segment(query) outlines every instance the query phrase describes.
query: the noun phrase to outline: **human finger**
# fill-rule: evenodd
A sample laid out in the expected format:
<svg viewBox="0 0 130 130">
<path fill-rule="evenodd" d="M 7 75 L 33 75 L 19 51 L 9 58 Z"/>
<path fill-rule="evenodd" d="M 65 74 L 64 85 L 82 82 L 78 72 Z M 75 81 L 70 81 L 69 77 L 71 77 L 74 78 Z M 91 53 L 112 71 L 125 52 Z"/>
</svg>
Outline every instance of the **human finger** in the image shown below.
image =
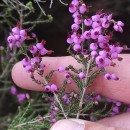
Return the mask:
<svg viewBox="0 0 130 130">
<path fill-rule="evenodd" d="M 50 130 L 128 130 L 130 129 L 115 127 L 111 127 L 100 124 L 94 122 L 86 121 L 78 119 L 63 119 L 65 120 L 61 120 L 55 123 Z"/>
<path fill-rule="evenodd" d="M 103 95 L 108 97 L 114 99 L 127 103 L 130 103 L 130 79 L 130 69 L 129 65 L 130 61 L 129 55 L 128 55 L 122 54 L 124 55 L 120 55 L 123 59 L 123 61 L 115 61 L 117 65 L 115 66 L 117 67 L 110 67 L 106 68 L 107 71 L 111 73 L 114 73 L 119 76 L 120 80 L 116 81 L 110 80 L 105 80 L 103 76 L 101 74 L 96 77 L 92 85 L 89 89 L 90 89 L 96 92 L 95 93 Z M 13 67 L 12 72 L 12 77 L 14 81 L 16 84 L 17 85 L 25 89 L 41 91 L 43 91 L 43 87 L 39 85 L 38 85 L 32 81 L 29 74 L 25 72 L 21 62 L 19 62 Z M 49 73 L 49 71 L 54 69 L 54 70 L 61 66 L 65 67 L 71 64 L 72 65 L 77 68 L 81 67 L 81 65 L 73 58 L 69 56 L 65 57 L 44 57 L 42 61 L 43 62 L 46 64 L 45 74 Z M 63 81 L 64 77 L 62 73 L 55 73 L 51 80 L 51 82 L 57 84 L 57 86 L 61 86 L 61 85 Z M 77 91 L 77 89 L 75 83 L 73 83 L 67 86 L 67 90 L 73 89 Z M 37 72 L 36 74 L 35 72 L 35 77 L 40 80 L 43 81 L 42 77 L 38 76 Z"/>
</svg>

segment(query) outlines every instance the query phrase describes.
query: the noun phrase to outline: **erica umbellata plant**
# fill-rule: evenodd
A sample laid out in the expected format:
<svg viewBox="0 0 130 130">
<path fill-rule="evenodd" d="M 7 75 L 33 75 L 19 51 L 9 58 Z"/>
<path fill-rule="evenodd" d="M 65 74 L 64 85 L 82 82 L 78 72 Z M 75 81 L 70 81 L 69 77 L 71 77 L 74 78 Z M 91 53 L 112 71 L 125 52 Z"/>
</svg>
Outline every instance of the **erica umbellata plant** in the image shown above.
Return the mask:
<svg viewBox="0 0 130 130">
<path fill-rule="evenodd" d="M 112 18 L 112 14 L 108 14 L 101 10 L 97 12 L 91 16 L 90 14 L 91 7 L 87 5 L 81 0 L 73 0 L 69 5 L 69 11 L 72 16 L 73 20 L 73 24 L 71 26 L 71 30 L 68 34 L 67 39 L 67 43 L 69 46 L 67 50 L 70 55 L 80 64 L 80 68 L 76 68 L 72 65 L 66 66 L 61 66 L 55 70 L 51 70 L 49 74 L 45 74 L 46 65 L 44 62 L 44 56 L 49 55 L 54 51 L 46 49 L 46 41 L 44 40 L 41 41 L 35 40 L 35 44 L 31 45 L 28 49 L 28 51 L 24 51 L 24 48 L 22 47 L 23 41 L 28 40 L 37 39 L 33 32 L 30 37 L 28 34 L 28 29 L 22 29 L 18 26 L 14 27 L 11 32 L 7 40 L 11 51 L 14 47 L 21 49 L 21 50 L 25 56 L 22 61 L 23 66 L 26 72 L 30 74 L 30 78 L 37 84 L 43 87 L 43 97 L 49 106 L 50 109 L 47 111 L 46 115 L 37 119 L 36 122 L 41 121 L 45 122 L 49 122 L 49 126 L 44 126 L 48 128 L 53 124 L 59 119 L 76 118 L 83 118 L 94 121 L 108 116 L 117 114 L 121 111 L 130 111 L 129 106 L 125 105 L 124 109 L 122 110 L 121 107 L 123 103 L 97 95 L 93 91 L 86 93 L 87 88 L 89 88 L 98 74 L 102 74 L 105 80 L 120 80 L 120 76 L 119 78 L 118 75 L 106 71 L 106 68 L 110 66 L 112 67 L 116 66 L 115 60 L 119 61 L 123 60 L 119 55 L 126 47 L 120 45 L 118 41 L 114 41 L 113 38 L 114 33 L 117 32 L 123 33 L 123 29 L 124 23 L 121 21 L 116 21 Z M 53 77 L 54 73 L 62 73 L 64 78 L 62 86 L 58 86 L 55 83 L 51 82 L 51 78 Z M 70 92 L 66 92 L 67 84 L 75 83 L 77 89 L 78 87 L 78 92 L 71 90 Z M 18 95 L 16 90 L 12 88 L 12 93 L 17 96 L 18 99 L 24 101 Z M 41 81 L 36 78 L 34 73 L 37 73 L 43 80 Z M 19 127 L 26 125 L 24 123 L 16 126 Z M 26 93 L 24 98 L 29 97 Z"/>
</svg>

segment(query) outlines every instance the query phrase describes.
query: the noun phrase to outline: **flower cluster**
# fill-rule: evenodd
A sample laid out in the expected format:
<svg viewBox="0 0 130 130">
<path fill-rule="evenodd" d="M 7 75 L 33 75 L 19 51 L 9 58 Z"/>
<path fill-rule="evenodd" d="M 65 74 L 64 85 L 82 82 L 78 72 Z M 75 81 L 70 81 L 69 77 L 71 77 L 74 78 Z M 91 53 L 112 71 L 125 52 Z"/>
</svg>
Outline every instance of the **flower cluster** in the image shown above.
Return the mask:
<svg viewBox="0 0 130 130">
<path fill-rule="evenodd" d="M 10 36 L 8 36 L 7 40 L 9 44 L 9 48 L 12 50 L 14 47 L 15 46 L 19 48 L 20 48 L 22 43 L 27 39 L 28 39 L 27 34 L 27 30 L 25 29 L 21 29 L 17 26 L 13 28 L 12 29 L 12 33 L 11 31 Z"/>
<path fill-rule="evenodd" d="M 30 46 L 30 49 L 29 50 L 33 57 L 31 58 L 28 56 L 22 60 L 22 63 L 26 71 L 26 72 L 30 73 L 28 72 L 34 72 L 36 70 L 40 71 L 38 72 L 43 72 L 45 67 L 45 65 L 41 63 L 41 56 L 43 56 L 47 54 L 50 54 L 54 51 L 48 50 L 44 47 L 44 44 L 47 42 L 43 40 L 39 43 L 38 43 L 35 45 Z"/>
<path fill-rule="evenodd" d="M 16 96 L 18 100 L 19 103 L 21 103 L 25 101 L 25 100 L 30 98 L 29 94 L 27 93 L 19 93 L 15 86 L 12 86 L 10 90 L 10 92 L 11 94 Z"/>
<path fill-rule="evenodd" d="M 113 19 L 112 18 L 112 14 L 108 14 L 104 13 L 101 11 L 97 13 L 90 17 L 89 15 L 89 17 L 85 14 L 89 12 L 90 7 L 81 1 L 77 0 L 72 0 L 72 1 L 69 7 L 69 12 L 72 13 L 72 16 L 74 20 L 74 24 L 72 24 L 71 28 L 72 30 L 70 34 L 68 35 L 67 42 L 68 43 L 72 45 L 72 49 L 78 54 L 79 53 L 86 55 L 86 53 L 84 54 L 84 50 L 85 50 L 84 46 L 88 46 L 89 47 L 89 51 L 85 51 L 87 52 L 87 55 L 89 55 L 94 59 L 98 69 L 102 69 L 108 66 L 110 66 L 112 65 L 112 61 L 113 59 L 117 59 L 118 61 L 119 57 L 118 54 L 122 52 L 123 48 L 124 47 L 120 47 L 119 43 L 112 41 L 113 32 L 111 28 L 113 27 L 114 31 L 118 31 L 122 33 L 123 31 L 122 27 L 124 26 L 124 23 L 120 21 L 116 21 Z M 108 78 L 111 76 L 107 74 L 107 77 L 105 74 L 105 79 L 111 79 L 117 80 L 119 78 L 115 78 L 112 74 L 111 77 L 112 78 Z"/>
<path fill-rule="evenodd" d="M 58 87 L 54 84 L 50 85 L 46 85 L 44 89 L 45 89 L 45 92 L 58 92 Z"/>
</svg>

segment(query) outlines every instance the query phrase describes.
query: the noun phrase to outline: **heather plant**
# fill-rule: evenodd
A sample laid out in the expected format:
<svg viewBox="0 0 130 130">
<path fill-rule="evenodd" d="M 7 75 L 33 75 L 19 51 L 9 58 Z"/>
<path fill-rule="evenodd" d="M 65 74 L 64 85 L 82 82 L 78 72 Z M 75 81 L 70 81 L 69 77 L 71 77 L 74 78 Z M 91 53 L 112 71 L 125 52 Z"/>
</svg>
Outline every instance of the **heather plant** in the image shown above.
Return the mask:
<svg viewBox="0 0 130 130">
<path fill-rule="evenodd" d="M 68 34 L 66 42 L 69 46 L 66 52 L 76 60 L 79 65 L 79 68 L 76 68 L 70 64 L 71 65 L 65 66 L 61 66 L 54 70 L 52 70 L 48 73 L 46 73 L 47 66 L 44 61 L 44 56 L 50 55 L 55 52 L 46 48 L 47 41 L 43 40 L 39 41 L 35 33 L 29 28 L 24 28 L 24 24 L 23 19 L 18 22 L 17 25 L 12 28 L 8 37 L 7 36 L 8 51 L 14 53 L 11 53 L 11 61 L 16 59 L 19 54 L 24 56 L 21 62 L 26 73 L 28 73 L 33 82 L 37 84 L 43 88 L 42 99 L 42 105 L 40 105 L 40 109 L 44 109 L 37 112 L 36 103 L 39 99 L 32 100 L 32 94 L 31 96 L 27 93 L 20 93 L 15 86 L 12 87 L 10 92 L 17 98 L 20 103 L 24 102 L 26 98 L 29 103 L 26 102 L 19 110 L 17 115 L 14 118 L 8 129 L 13 130 L 22 129 L 20 130 L 28 129 L 32 129 L 36 130 L 43 129 L 48 129 L 57 121 L 61 119 L 75 118 L 80 119 L 86 119 L 91 121 L 95 121 L 101 119 L 105 117 L 112 116 L 125 111 L 130 111 L 130 106 L 118 101 L 103 97 L 99 95 L 96 95 L 94 91 L 87 92 L 87 89 L 90 88 L 94 80 L 99 74 L 103 76 L 105 80 L 115 80 L 115 82 L 121 78 L 116 74 L 106 71 L 106 67 L 116 67 L 116 60 L 121 62 L 123 59 L 119 55 L 122 51 L 127 49 L 126 45 L 121 47 L 118 41 L 114 41 L 113 36 L 115 32 L 123 33 L 123 29 L 124 23 L 121 21 L 116 21 L 112 18 L 112 14 L 108 14 L 101 10 L 92 15 L 90 14 L 91 6 L 87 5 L 81 0 L 72 0 L 69 6 L 69 11 L 72 16 L 74 22 L 71 26 L 71 30 Z M 58 84 L 53 83 L 51 79 L 54 78 L 55 74 L 61 74 L 64 78 L 61 86 L 56 85 Z M 68 92 L 67 90 L 70 84 L 74 84 L 77 91 L 73 90 L 73 89 Z M 51 1 L 51 8 L 53 1 Z M 26 41 L 27 42 L 29 46 L 26 45 Z M 3 50 L 1 48 L 1 53 Z M 41 81 L 38 77 L 40 77 Z"/>
</svg>

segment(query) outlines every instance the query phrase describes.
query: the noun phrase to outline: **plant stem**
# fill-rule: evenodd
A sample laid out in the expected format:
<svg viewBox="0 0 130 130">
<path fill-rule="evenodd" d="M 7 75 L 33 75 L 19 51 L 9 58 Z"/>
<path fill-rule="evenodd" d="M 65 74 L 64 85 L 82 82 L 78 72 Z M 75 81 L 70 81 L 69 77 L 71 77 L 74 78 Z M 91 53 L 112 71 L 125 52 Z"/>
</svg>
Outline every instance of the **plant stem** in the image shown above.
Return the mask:
<svg viewBox="0 0 130 130">
<path fill-rule="evenodd" d="M 14 128 L 20 127 L 26 125 L 27 124 L 31 124 L 36 123 L 41 121 L 41 119 L 37 119 L 37 120 L 26 122 L 28 123 L 23 123 L 15 126 Z M 47 117 L 43 117 L 46 118 L 51 117 L 49 116 L 45 116 Z"/>
<path fill-rule="evenodd" d="M 79 106 L 79 110 L 76 117 L 78 119 L 80 115 L 80 111 L 82 108 L 84 95 L 85 95 L 86 88 L 88 87 L 87 84 L 88 78 L 89 70 L 91 63 L 91 59 L 90 59 L 87 65 L 87 68 L 86 77 L 84 81 L 85 83 L 84 82 L 85 87 L 84 85 L 82 96 L 80 100 Z"/>
<path fill-rule="evenodd" d="M 59 100 L 56 93 L 54 92 L 53 91 L 54 97 L 55 95 L 56 100 L 58 103 L 62 111 L 65 118 L 66 120 L 67 118 L 67 116 L 62 106 L 62 105 Z"/>
</svg>

